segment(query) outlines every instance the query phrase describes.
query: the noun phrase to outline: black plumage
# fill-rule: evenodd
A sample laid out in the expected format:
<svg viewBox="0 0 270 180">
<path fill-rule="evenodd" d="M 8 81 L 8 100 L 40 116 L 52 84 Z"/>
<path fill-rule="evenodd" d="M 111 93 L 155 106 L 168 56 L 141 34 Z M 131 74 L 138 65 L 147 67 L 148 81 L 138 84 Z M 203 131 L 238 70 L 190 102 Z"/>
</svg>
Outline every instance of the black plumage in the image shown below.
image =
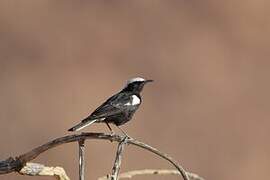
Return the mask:
<svg viewBox="0 0 270 180">
<path fill-rule="evenodd" d="M 101 122 L 106 123 L 110 130 L 112 131 L 112 130 L 109 125 L 109 123 L 115 124 L 117 127 L 124 124 L 130 120 L 136 111 L 139 107 L 142 101 L 140 94 L 145 84 L 149 82 L 152 82 L 154 80 L 146 80 L 142 78 L 136 78 L 130 79 L 127 83 L 127 84 L 120 92 L 116 94 L 111 97 L 86 118 L 84 119 L 78 124 L 68 130 L 69 131 L 78 131 L 89 125 L 93 123 L 99 123 Z"/>
</svg>

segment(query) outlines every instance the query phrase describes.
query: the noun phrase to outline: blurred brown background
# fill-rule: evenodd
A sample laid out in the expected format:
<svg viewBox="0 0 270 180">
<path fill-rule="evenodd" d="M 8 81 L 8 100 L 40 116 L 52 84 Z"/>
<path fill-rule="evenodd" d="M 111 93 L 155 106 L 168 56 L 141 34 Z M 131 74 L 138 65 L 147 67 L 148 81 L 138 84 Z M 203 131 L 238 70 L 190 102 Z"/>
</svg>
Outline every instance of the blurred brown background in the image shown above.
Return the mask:
<svg viewBox="0 0 270 180">
<path fill-rule="evenodd" d="M 252 1 L 235 0 L 219 1 L 210 0 L 202 1 L 123 1 L 68 1 L 38 1 L 34 0 L 22 1 L 2 0 L 0 4 L 0 103 L 1 111 L 0 144 L 0 159 L 18 155 L 54 138 L 69 134 L 66 130 L 86 116 L 108 97 L 120 89 L 128 78 L 138 76 L 155 79 L 155 83 L 146 87 L 143 92 L 144 102 L 132 121 L 123 127 L 130 135 L 150 144 L 169 154 L 176 159 L 188 170 L 199 174 L 209 180 L 243 179 L 247 180 L 266 178 L 270 167 L 269 121 L 270 113 L 269 108 L 270 44 L 269 1 L 264 0 Z M 95 179 L 110 172 L 114 157 L 116 145 L 112 146 L 110 142 L 87 141 L 87 179 Z M 34 161 L 51 166 L 61 165 L 72 179 L 77 179 L 78 170 L 77 159 L 77 144 L 72 143 L 46 152 Z M 128 146 L 125 152 L 122 172 L 135 169 L 154 168 L 172 168 L 168 163 L 147 152 Z M 43 180 L 52 178 L 31 177 L 9 174 L 0 177 L 1 180 L 25 180 L 38 179 Z M 89 126 L 86 131 L 108 131 L 104 124 Z M 157 177 L 138 177 L 137 179 L 158 179 Z M 159 179 L 178 179 L 172 176 L 163 177 Z"/>
</svg>

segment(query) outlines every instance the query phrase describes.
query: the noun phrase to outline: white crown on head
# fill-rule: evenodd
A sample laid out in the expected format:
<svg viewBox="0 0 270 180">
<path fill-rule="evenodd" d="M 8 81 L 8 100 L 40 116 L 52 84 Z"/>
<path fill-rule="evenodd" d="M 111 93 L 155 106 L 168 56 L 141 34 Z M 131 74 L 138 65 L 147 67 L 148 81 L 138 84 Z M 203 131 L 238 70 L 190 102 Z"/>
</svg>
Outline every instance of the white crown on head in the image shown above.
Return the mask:
<svg viewBox="0 0 270 180">
<path fill-rule="evenodd" d="M 141 82 L 145 81 L 145 79 L 140 77 L 136 77 L 134 78 L 130 79 L 127 81 L 127 85 L 128 84 L 135 82 Z"/>
</svg>

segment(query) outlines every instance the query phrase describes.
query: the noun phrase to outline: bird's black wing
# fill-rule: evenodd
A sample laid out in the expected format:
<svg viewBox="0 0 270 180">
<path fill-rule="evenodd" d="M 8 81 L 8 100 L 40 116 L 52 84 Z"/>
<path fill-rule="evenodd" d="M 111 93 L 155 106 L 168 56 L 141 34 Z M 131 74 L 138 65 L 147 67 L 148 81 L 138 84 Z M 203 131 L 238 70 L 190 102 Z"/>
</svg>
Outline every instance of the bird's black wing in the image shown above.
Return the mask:
<svg viewBox="0 0 270 180">
<path fill-rule="evenodd" d="M 85 119 L 86 120 L 100 119 L 116 115 L 122 113 L 127 103 L 132 101 L 131 97 L 127 94 L 121 92 L 111 97 L 94 111 L 92 114 Z"/>
</svg>

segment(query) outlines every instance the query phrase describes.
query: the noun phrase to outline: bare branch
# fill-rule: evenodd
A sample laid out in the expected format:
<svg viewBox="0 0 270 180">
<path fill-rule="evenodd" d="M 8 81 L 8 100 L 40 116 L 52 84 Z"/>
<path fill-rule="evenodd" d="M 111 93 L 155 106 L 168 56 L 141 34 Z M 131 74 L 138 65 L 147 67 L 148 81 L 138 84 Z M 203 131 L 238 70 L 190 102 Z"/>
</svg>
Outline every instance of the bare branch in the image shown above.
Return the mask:
<svg viewBox="0 0 270 180">
<path fill-rule="evenodd" d="M 110 178 L 112 180 L 117 180 L 118 178 L 119 173 L 121 164 L 122 156 L 124 148 L 124 146 L 127 142 L 127 140 L 126 142 L 127 138 L 125 138 L 118 144 L 117 153 L 116 151 L 116 156 L 113 168 L 112 169 L 112 174 Z"/>
<path fill-rule="evenodd" d="M 187 173 L 187 174 L 190 180 L 205 180 L 205 179 L 194 173 L 188 172 Z"/>
<path fill-rule="evenodd" d="M 159 156 L 168 161 L 179 171 L 182 176 L 184 180 L 189 180 L 189 178 L 187 174 L 186 173 L 186 172 L 182 166 L 181 166 L 168 155 L 164 153 L 161 152 L 155 148 L 148 145 L 144 143 L 143 143 L 135 140 L 127 143 L 132 144 L 138 146 L 151 152 Z"/>
<path fill-rule="evenodd" d="M 168 170 L 162 169 L 158 170 L 154 169 L 146 169 L 142 170 L 136 170 L 123 173 L 122 172 L 119 176 L 119 179 L 130 179 L 135 176 L 140 175 L 180 175 L 179 171 L 175 170 Z M 204 179 L 196 174 L 187 172 L 188 175 L 190 180 L 204 180 Z M 98 178 L 98 180 L 108 180 L 108 178 L 109 177 L 106 176 Z"/>
<path fill-rule="evenodd" d="M 65 170 L 61 167 L 47 167 L 41 164 L 35 163 L 26 163 L 26 165 L 21 169 L 19 173 L 23 175 L 36 176 L 54 176 L 59 180 L 70 180 L 68 176 L 66 175 Z"/>
<path fill-rule="evenodd" d="M 79 180 L 84 180 L 85 178 L 85 155 L 84 157 L 85 153 L 85 141 L 86 140 L 82 139 L 78 141 L 79 147 Z"/>
<path fill-rule="evenodd" d="M 40 146 L 26 153 L 15 158 L 15 159 L 11 157 L 6 160 L 2 161 L 0 161 L 0 174 L 4 174 L 9 173 L 16 171 L 19 172 L 24 165 L 28 162 L 34 159 L 39 155 L 47 150 L 63 144 L 81 140 L 82 139 L 89 139 L 108 140 L 112 141 L 121 142 L 123 138 L 122 136 L 116 135 L 109 135 L 102 133 L 81 133 L 83 134 L 78 134 L 70 135 L 58 138 L 54 140 Z M 140 147 L 153 153 L 159 156 L 168 161 L 180 172 L 183 177 L 184 180 L 189 180 L 189 178 L 185 171 L 183 167 L 182 167 L 175 161 L 169 156 L 166 154 L 161 152 L 155 148 L 134 139 L 127 139 L 125 143 L 130 144 Z"/>
</svg>

